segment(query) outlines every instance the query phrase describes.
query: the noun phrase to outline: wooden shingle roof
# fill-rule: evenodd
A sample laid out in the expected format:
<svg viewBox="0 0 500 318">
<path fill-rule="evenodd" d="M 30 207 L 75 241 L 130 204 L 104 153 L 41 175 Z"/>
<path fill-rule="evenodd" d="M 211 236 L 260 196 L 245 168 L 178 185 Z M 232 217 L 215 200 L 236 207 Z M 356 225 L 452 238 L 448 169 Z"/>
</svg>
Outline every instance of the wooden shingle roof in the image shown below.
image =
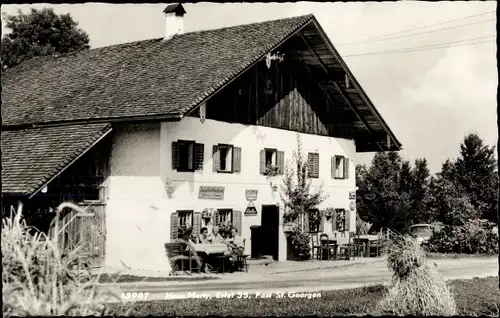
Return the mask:
<svg viewBox="0 0 500 318">
<path fill-rule="evenodd" d="M 107 124 L 86 124 L 78 125 L 40 128 L 1 132 L 2 160 L 2 193 L 29 195 L 37 190 L 91 147 L 98 140 L 111 131 L 111 126 Z"/>
<path fill-rule="evenodd" d="M 32 59 L 4 73 L 2 79 L 2 126 L 10 126 L 103 119 L 165 116 L 180 117 L 221 86 L 241 72 L 288 36 L 313 19 L 312 15 L 297 17 L 178 35 L 167 41 L 160 38 L 99 48 L 59 57 L 46 57 Z"/>
</svg>

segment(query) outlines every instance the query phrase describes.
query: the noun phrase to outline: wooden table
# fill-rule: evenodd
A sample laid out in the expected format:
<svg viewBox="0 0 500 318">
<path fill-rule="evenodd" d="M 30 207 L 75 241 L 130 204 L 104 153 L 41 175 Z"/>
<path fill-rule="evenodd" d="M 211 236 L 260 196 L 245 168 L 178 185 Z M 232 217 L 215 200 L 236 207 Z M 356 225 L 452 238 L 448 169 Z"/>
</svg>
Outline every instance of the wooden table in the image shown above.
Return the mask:
<svg viewBox="0 0 500 318">
<path fill-rule="evenodd" d="M 202 243 L 198 244 L 193 244 L 192 246 L 197 253 L 203 253 L 207 255 L 220 254 L 224 254 L 224 253 L 229 251 L 228 245 L 223 243 L 215 243 L 213 244 Z"/>
<path fill-rule="evenodd" d="M 334 259 L 338 258 L 337 257 L 338 252 L 337 250 L 338 246 L 337 241 L 336 239 L 325 239 L 325 237 L 321 237 L 320 240 L 320 249 L 322 256 L 321 254 L 321 259 L 324 260 L 325 258 L 323 255 L 323 250 L 322 246 L 326 246 L 329 249 L 333 247 L 335 250 Z M 329 260 L 329 256 L 327 259 Z"/>
</svg>

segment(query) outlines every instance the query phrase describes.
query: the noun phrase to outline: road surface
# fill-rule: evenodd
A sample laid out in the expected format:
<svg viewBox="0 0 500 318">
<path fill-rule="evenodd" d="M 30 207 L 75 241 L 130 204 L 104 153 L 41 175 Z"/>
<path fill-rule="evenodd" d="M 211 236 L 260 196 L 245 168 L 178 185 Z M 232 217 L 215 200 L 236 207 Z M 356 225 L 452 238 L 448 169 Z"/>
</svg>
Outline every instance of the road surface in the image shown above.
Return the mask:
<svg viewBox="0 0 500 318">
<path fill-rule="evenodd" d="M 235 278 L 228 275 L 218 280 L 212 280 L 181 283 L 168 282 L 156 283 L 107 284 L 101 286 L 100 291 L 110 290 L 119 295 L 128 299 L 142 297 L 134 300 L 159 300 L 168 298 L 187 297 L 191 298 L 195 295 L 216 298 L 217 294 L 226 293 L 260 293 L 315 292 L 348 288 L 353 288 L 377 284 L 388 284 L 391 280 L 391 274 L 383 261 L 375 263 L 363 264 L 340 268 L 331 268 L 297 272 L 275 273 L 255 275 L 241 275 Z M 497 276 L 498 270 L 498 263 L 496 258 L 481 258 L 479 259 L 460 259 L 428 260 L 428 264 L 442 275 L 445 280 L 462 278 L 467 279 L 475 277 Z"/>
</svg>

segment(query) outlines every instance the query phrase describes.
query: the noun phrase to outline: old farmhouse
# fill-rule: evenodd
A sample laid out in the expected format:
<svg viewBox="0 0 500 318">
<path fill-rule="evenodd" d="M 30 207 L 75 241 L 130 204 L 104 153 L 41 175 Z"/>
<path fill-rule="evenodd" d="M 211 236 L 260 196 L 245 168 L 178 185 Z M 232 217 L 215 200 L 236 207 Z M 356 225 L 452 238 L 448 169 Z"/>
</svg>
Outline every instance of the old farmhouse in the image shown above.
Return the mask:
<svg viewBox="0 0 500 318">
<path fill-rule="evenodd" d="M 65 200 L 91 207 L 92 214 L 72 218 L 63 240 L 68 244 L 77 241 L 87 242 L 97 266 L 126 266 L 142 269 L 161 269 L 165 267 L 163 244 L 176 237 L 178 226 L 187 224 L 193 226 L 195 232 L 221 222 L 232 222 L 246 240 L 245 248 L 249 254 L 252 247 L 250 226 L 260 225 L 264 234 L 263 253 L 282 261 L 288 257 L 282 218 L 284 211 L 278 188 L 279 177 L 292 162 L 298 135 L 309 163 L 309 174 L 315 187 L 323 183 L 328 198 L 323 205 L 346 215 L 342 228 L 330 226 L 328 231 L 348 233 L 355 228 L 355 153 L 400 150 L 401 145 L 352 74 L 313 15 L 304 16 L 198 32 L 183 33 L 184 7 L 170 4 L 165 11 L 165 37 L 99 48 L 57 57 L 34 58 L 4 73 L 2 79 L 2 189 L 4 209 L 16 208 L 21 201 L 26 217 L 51 211 Z M 270 170 L 279 176 L 269 179 Z"/>
</svg>

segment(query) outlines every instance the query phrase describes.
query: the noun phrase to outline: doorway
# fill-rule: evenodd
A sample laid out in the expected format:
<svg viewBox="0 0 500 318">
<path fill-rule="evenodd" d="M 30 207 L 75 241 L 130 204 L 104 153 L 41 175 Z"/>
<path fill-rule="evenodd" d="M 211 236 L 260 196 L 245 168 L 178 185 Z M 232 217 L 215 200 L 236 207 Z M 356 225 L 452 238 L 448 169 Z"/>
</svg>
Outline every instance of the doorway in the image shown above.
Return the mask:
<svg viewBox="0 0 500 318">
<path fill-rule="evenodd" d="M 261 233 L 262 237 L 261 244 L 262 244 L 261 249 L 263 255 L 271 255 L 274 260 L 278 260 L 279 244 L 279 209 L 277 205 L 262 205 L 261 222 Z"/>
</svg>

